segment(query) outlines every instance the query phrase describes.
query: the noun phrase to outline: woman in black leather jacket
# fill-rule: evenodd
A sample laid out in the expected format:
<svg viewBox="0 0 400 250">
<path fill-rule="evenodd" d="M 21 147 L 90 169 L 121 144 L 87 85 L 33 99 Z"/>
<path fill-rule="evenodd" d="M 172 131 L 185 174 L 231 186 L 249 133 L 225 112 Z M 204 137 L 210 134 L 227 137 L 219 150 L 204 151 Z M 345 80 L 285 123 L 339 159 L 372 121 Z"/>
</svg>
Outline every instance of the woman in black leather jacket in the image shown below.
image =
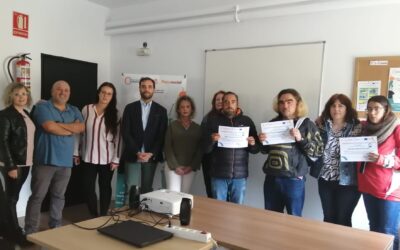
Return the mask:
<svg viewBox="0 0 400 250">
<path fill-rule="evenodd" d="M 31 104 L 31 98 L 29 90 L 23 85 L 18 83 L 13 83 L 8 86 L 4 93 L 4 103 L 6 108 L 0 111 L 0 159 L 4 166 L 0 168 L 4 178 L 5 186 L 6 202 L 0 205 L 5 206 L 6 214 L 6 238 L 10 241 L 18 243 L 24 243 L 25 238 L 22 229 L 19 225 L 16 211 L 16 207 L 19 197 L 19 193 L 29 173 L 30 167 L 32 164 L 33 146 L 35 126 L 30 118 L 28 112 L 24 109 Z"/>
</svg>

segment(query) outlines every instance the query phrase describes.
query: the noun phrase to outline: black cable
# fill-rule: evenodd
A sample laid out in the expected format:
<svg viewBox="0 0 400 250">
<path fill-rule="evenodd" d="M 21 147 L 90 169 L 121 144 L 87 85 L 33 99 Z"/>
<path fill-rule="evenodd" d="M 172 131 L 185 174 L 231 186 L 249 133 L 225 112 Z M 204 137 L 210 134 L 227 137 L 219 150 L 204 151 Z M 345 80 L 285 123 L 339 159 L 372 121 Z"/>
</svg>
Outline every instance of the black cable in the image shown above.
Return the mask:
<svg viewBox="0 0 400 250">
<path fill-rule="evenodd" d="M 158 225 L 159 224 L 161 224 L 161 221 L 165 219 L 169 220 L 167 219 L 169 218 L 161 218 L 152 226 L 154 227 Z M 168 221 L 167 220 L 167 222 L 168 222 Z"/>
<path fill-rule="evenodd" d="M 96 230 L 103 227 L 109 223 L 112 219 L 115 223 L 119 223 L 120 221 L 120 217 L 119 213 L 125 212 L 129 210 L 130 209 L 126 209 L 118 211 L 112 210 L 110 212 L 110 218 L 107 219 L 107 221 L 99 226 L 90 228 L 91 227 L 87 227 L 81 226 L 76 223 L 73 223 L 71 224 L 79 228 L 87 230 Z"/>
<path fill-rule="evenodd" d="M 110 212 L 110 218 L 108 218 L 106 222 L 105 222 L 99 226 L 90 228 L 91 227 L 87 227 L 81 226 L 76 223 L 71 224 L 79 228 L 87 230 L 96 230 L 105 226 L 112 220 L 116 223 L 120 223 L 120 218 L 119 213 L 129 211 L 128 213 L 128 217 L 134 217 L 139 221 L 144 223 L 147 224 L 151 224 L 153 228 L 154 227 L 160 224 L 160 225 L 165 224 L 171 225 L 171 220 L 173 219 L 177 219 L 176 215 L 173 215 L 169 213 L 160 213 L 153 211 L 149 209 L 147 204 L 143 202 L 147 200 L 147 198 L 145 198 L 140 201 L 138 208 L 136 210 L 129 208 L 122 210 L 117 211 L 113 209 Z M 151 217 L 153 221 L 148 221 L 140 218 L 136 218 L 135 216 L 139 214 L 144 211 L 145 211 L 149 212 L 150 216 Z M 155 213 L 164 216 L 169 216 L 166 218 L 167 217 L 162 217 L 158 219 L 157 219 L 152 215 Z M 165 222 L 161 222 L 166 219 L 167 221 Z"/>
<path fill-rule="evenodd" d="M 109 223 L 112 218 L 113 220 L 113 216 L 110 216 L 110 217 L 106 222 L 101 225 L 97 227 L 90 228 L 88 227 L 84 227 L 79 225 L 75 223 L 73 223 L 71 224 L 81 229 L 88 230 L 96 230 L 103 227 Z"/>
</svg>

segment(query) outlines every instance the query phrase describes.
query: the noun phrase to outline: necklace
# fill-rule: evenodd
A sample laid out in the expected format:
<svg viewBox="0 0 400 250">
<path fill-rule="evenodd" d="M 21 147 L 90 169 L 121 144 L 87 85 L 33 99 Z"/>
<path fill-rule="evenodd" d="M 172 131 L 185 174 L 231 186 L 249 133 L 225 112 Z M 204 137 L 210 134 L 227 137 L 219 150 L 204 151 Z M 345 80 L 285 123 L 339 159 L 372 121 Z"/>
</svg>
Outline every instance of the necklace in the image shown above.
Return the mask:
<svg viewBox="0 0 400 250">
<path fill-rule="evenodd" d="M 332 129 L 334 133 L 337 133 L 341 131 L 346 125 L 346 123 L 337 124 L 333 123 L 332 124 Z"/>
<path fill-rule="evenodd" d="M 187 119 L 183 120 L 180 120 L 181 123 L 184 128 L 187 129 L 190 127 L 191 121 L 190 119 L 186 120 Z"/>
</svg>

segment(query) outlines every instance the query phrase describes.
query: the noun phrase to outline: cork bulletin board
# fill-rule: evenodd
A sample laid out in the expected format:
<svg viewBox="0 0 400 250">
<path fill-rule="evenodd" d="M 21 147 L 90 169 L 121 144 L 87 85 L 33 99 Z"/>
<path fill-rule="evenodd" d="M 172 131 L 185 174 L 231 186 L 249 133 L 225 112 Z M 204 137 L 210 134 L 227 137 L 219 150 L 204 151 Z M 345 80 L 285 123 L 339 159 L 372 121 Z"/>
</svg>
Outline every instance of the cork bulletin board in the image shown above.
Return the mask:
<svg viewBox="0 0 400 250">
<path fill-rule="evenodd" d="M 355 63 L 355 74 L 353 92 L 353 97 L 352 99 L 354 107 L 357 111 L 360 118 L 366 118 L 366 101 L 371 97 L 375 95 L 383 95 L 388 97 L 393 109 L 398 117 L 400 117 L 400 56 L 379 56 L 377 57 L 357 57 Z"/>
</svg>

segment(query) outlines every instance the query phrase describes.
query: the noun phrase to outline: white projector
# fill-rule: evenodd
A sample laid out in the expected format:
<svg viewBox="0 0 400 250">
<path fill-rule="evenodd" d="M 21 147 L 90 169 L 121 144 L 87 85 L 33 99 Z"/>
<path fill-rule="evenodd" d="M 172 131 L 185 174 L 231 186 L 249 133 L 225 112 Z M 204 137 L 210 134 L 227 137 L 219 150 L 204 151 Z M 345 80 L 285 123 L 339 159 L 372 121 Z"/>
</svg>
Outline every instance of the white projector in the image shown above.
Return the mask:
<svg viewBox="0 0 400 250">
<path fill-rule="evenodd" d="M 141 203 L 145 206 L 145 210 L 147 210 L 159 213 L 175 215 L 180 214 L 180 207 L 182 198 L 187 198 L 191 199 L 192 203 L 192 209 L 193 207 L 193 195 L 180 192 L 173 191 L 165 189 L 158 190 L 140 195 L 140 199 Z"/>
</svg>

